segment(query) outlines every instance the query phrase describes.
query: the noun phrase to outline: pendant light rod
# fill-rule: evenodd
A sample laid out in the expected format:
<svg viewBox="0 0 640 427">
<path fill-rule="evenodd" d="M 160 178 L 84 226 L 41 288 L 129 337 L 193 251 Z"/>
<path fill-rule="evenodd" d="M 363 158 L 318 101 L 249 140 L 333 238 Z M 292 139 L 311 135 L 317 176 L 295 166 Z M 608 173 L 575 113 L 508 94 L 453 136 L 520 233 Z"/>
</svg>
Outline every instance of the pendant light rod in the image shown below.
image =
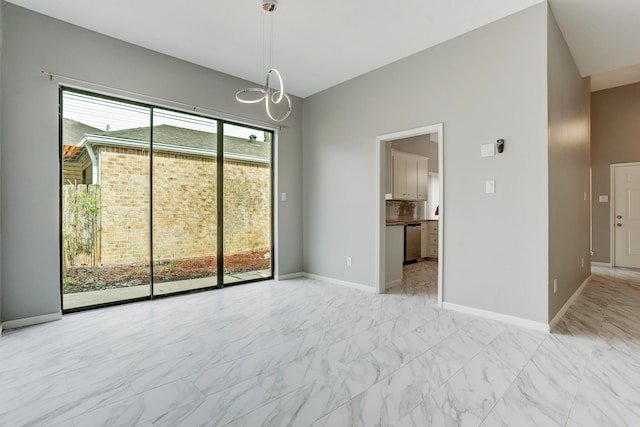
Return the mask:
<svg viewBox="0 0 640 427">
<path fill-rule="evenodd" d="M 271 14 L 269 57 L 269 69 L 266 74 L 266 78 L 265 85 L 261 88 L 248 88 L 238 91 L 235 96 L 238 102 L 250 104 L 259 103 L 264 101 L 266 113 L 269 118 L 276 122 L 281 122 L 288 118 L 292 110 L 292 104 L 291 99 L 285 91 L 282 77 L 279 71 L 273 67 L 273 17 Z M 287 111 L 281 117 L 275 117 L 271 110 L 274 105 L 279 105 L 285 99 L 288 105 Z M 262 7 L 264 11 L 271 13 L 277 9 L 277 0 L 262 0 Z M 272 88 L 273 81 L 277 81 L 277 86 Z M 264 39 L 264 30 L 263 32 L 263 41 Z"/>
</svg>

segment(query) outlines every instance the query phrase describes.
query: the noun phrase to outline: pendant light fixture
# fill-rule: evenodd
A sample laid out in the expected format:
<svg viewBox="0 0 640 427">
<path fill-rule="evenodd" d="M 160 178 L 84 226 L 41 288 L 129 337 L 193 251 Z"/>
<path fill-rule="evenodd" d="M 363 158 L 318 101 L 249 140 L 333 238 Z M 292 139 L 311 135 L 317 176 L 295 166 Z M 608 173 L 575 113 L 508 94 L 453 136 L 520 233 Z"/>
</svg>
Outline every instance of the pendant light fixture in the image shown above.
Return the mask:
<svg viewBox="0 0 640 427">
<path fill-rule="evenodd" d="M 276 122 L 282 122 L 289 116 L 292 110 L 292 103 L 290 97 L 285 93 L 283 80 L 279 71 L 272 66 L 273 54 L 273 18 L 271 14 L 270 19 L 269 69 L 267 72 L 265 84 L 261 89 L 256 87 L 243 89 L 236 93 L 236 98 L 238 102 L 250 104 L 264 102 L 267 116 L 272 120 Z M 277 0 L 262 0 L 262 7 L 265 12 L 272 14 L 277 8 Z M 287 111 L 283 115 L 278 117 L 274 116 L 272 110 L 274 105 L 278 105 L 285 101 L 288 105 Z"/>
</svg>

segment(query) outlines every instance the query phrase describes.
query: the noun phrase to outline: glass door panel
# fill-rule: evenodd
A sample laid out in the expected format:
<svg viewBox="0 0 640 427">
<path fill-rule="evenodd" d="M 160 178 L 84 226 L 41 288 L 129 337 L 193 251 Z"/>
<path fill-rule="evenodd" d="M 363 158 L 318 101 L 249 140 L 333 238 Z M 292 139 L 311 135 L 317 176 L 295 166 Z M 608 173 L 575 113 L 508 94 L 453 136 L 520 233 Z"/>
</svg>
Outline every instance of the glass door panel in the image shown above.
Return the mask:
<svg viewBox="0 0 640 427">
<path fill-rule="evenodd" d="M 143 106 L 68 90 L 62 90 L 62 157 L 61 215 L 62 219 L 62 275 L 63 309 L 70 310 L 147 297 L 151 293 L 150 256 L 150 155 L 150 109 Z"/>
<path fill-rule="evenodd" d="M 162 109 L 153 108 L 153 260 L 154 296 L 217 286 L 217 196 L 216 192 L 217 170 L 216 149 L 217 145 L 216 120 Z"/>
<path fill-rule="evenodd" d="M 272 140 L 273 132 L 224 123 L 223 156 L 223 245 L 224 249 L 223 264 L 224 269 L 223 284 L 230 284 L 272 277 Z"/>
</svg>

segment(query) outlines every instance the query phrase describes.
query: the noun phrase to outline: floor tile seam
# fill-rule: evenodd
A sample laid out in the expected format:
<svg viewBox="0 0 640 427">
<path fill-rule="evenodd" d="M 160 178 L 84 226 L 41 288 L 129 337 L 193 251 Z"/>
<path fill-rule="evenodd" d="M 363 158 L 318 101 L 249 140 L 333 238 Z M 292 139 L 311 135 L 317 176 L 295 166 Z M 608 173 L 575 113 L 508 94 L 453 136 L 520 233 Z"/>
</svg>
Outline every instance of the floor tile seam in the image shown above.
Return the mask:
<svg viewBox="0 0 640 427">
<path fill-rule="evenodd" d="M 233 387 L 245 381 L 254 380 L 255 382 L 255 386 L 259 388 L 264 391 L 271 396 L 273 400 L 283 397 L 291 393 L 291 391 L 296 390 L 303 388 L 310 385 L 318 380 L 318 378 L 312 378 L 308 380 L 303 380 L 303 383 L 295 387 L 290 391 L 285 393 L 276 395 L 260 385 L 260 377 L 266 374 L 262 372 L 254 376 L 234 384 L 228 386 L 227 388 Z M 327 375 L 321 370 L 316 368 L 310 367 L 310 372 L 314 374 L 319 374 L 323 379 L 331 378 L 331 374 Z M 283 367 L 276 367 L 272 370 L 278 369 Z M 274 374 L 269 375 L 265 375 L 268 377 Z M 289 363 L 296 363 L 293 361 Z M 284 368 L 286 369 L 286 365 Z"/>
<path fill-rule="evenodd" d="M 579 376 L 582 377 L 585 368 L 589 359 L 590 359 L 591 355 L 595 349 L 595 342 L 590 337 L 589 341 L 591 348 L 585 358 L 584 364 L 580 370 Z M 561 364 L 567 361 L 567 359 L 558 357 L 557 355 L 549 351 L 547 355 L 557 362 Z M 545 342 L 549 339 L 551 339 L 550 333 L 542 342 L 531 356 L 528 362 L 533 359 L 536 354 L 542 347 Z M 574 360 L 570 360 L 571 364 L 575 366 Z"/>
<path fill-rule="evenodd" d="M 136 392 L 129 384 L 129 386 L 135 394 L 132 396 L 124 397 L 124 398 L 109 402 L 103 405 L 97 405 L 91 408 L 86 411 L 69 419 L 77 426 L 77 420 L 81 417 L 98 410 L 108 407 L 121 404 L 121 403 L 126 401 L 128 402 L 134 399 L 139 398 L 144 400 L 143 394 L 147 392 L 156 388 L 164 386 L 171 383 L 176 381 L 172 381 L 172 382 L 160 384 L 150 389 L 139 392 Z M 199 389 L 192 384 L 195 390 L 196 390 L 202 395 Z M 189 403 L 185 403 L 184 405 L 180 405 L 179 407 L 185 406 Z M 149 422 L 157 421 L 157 418 Z M 201 396 L 200 399 L 201 399 L 205 396 Z M 178 408 L 177 406 L 174 410 Z"/>
<path fill-rule="evenodd" d="M 268 401 L 263 403 L 259 406 L 244 414 L 238 416 L 228 421 L 227 423 L 223 424 L 223 426 L 229 426 L 235 421 L 239 419 L 247 416 L 254 412 L 259 410 L 268 405 L 269 405 L 278 400 L 282 400 L 286 397 L 298 392 L 303 389 L 309 386 L 311 384 L 306 384 L 299 387 L 297 387 L 285 394 L 276 398 L 271 399 Z M 270 396 L 272 395 L 267 392 Z"/>
<path fill-rule="evenodd" d="M 430 350 L 428 348 L 427 350 L 407 360 L 394 370 L 383 376 L 378 377 L 376 382 L 375 382 L 368 387 L 363 392 L 376 385 L 386 380 L 392 376 L 400 370 L 422 356 Z M 370 355 L 375 358 L 372 353 L 377 350 L 381 348 L 379 347 L 367 353 L 351 362 L 354 362 L 367 356 Z"/>
<path fill-rule="evenodd" d="M 595 347 L 591 349 L 591 350 L 582 368 L 579 376 L 579 380 L 575 383 L 574 387 L 574 391 L 572 392 L 571 403 L 568 409 L 566 414 L 565 419 L 562 423 L 558 423 L 555 419 L 553 421 L 559 426 L 565 426 L 568 420 L 576 398 L 580 386 L 583 380 L 584 376 L 584 372 L 593 352 Z M 559 359 L 554 355 L 554 354 L 550 354 L 551 357 L 557 361 L 563 362 Z M 534 358 L 535 353 L 531 356 L 530 361 Z M 542 347 L 543 342 L 539 348 Z M 520 374 L 515 378 L 517 379 Z M 524 370 L 524 366 L 521 371 Z"/>
<path fill-rule="evenodd" d="M 28 374 L 33 374 L 34 371 L 50 368 L 52 365 L 51 360 L 45 360 L 39 362 L 35 364 L 30 364 L 26 366 L 22 367 L 8 367 L 4 370 L 0 372 L 0 374 L 13 373 L 15 374 L 18 369 L 25 371 Z M 81 361 L 74 361 L 68 362 L 68 366 L 72 370 L 76 370 L 91 367 L 91 361 L 79 362 Z M 104 361 L 100 361 L 100 363 L 111 361 L 114 359 L 105 359 Z M 63 368 L 57 375 L 61 374 L 66 371 Z M 6 364 L 7 359 L 4 359 Z M 78 368 L 78 363 L 81 365 Z"/>
<path fill-rule="evenodd" d="M 585 378 L 586 364 L 585 367 L 582 373 L 574 394 L 573 395 L 570 406 L 563 424 L 561 425 L 564 427 L 566 426 L 570 419 L 572 410 L 574 409 L 576 399 L 582 385 L 585 380 Z M 589 360 L 589 362 L 591 358 L 591 354 Z"/>
<path fill-rule="evenodd" d="M 143 359 L 145 358 L 136 359 L 136 356 L 142 356 L 146 353 L 149 355 L 157 354 L 157 351 L 151 353 L 149 349 L 145 349 L 128 355 L 116 357 L 109 359 L 103 360 L 98 363 L 103 364 L 110 366 L 112 366 L 113 362 L 119 359 L 123 359 L 132 358 L 131 363 L 137 360 Z M 65 372 L 65 375 L 68 375 L 75 371 L 90 368 L 94 368 L 95 371 L 95 366 L 88 362 L 85 366 L 77 367 L 70 371 Z M 138 368 L 134 368 L 133 372 L 139 372 L 155 365 L 151 365 Z M 166 363 L 175 360 L 169 356 L 164 352 L 161 353 L 169 359 L 159 362 L 161 363 Z M 128 376 L 130 372 L 120 375 L 116 375 L 117 379 L 123 376 Z M 159 347 L 154 350 L 163 350 Z M 67 384 L 69 389 L 73 389 L 72 388 Z M 184 358 L 180 358 L 181 360 Z"/>
<path fill-rule="evenodd" d="M 480 427 L 484 423 L 487 418 L 493 411 L 497 405 L 507 394 L 510 389 L 514 386 L 520 375 L 536 353 L 549 336 L 545 337 L 531 354 L 523 365 L 515 374 L 513 378 L 509 384 L 502 393 L 499 398 L 497 398 L 490 409 L 482 420 L 479 425 Z M 506 363 L 502 357 L 498 353 L 498 356 L 503 363 Z M 498 338 L 497 336 L 494 340 Z"/>
<path fill-rule="evenodd" d="M 17 407 L 12 409 L 4 410 L 0 408 L 0 417 L 4 414 L 8 413 L 17 408 L 25 406 L 32 402 L 31 398 L 29 401 L 25 404 L 20 405 Z M 0 400 L 8 402 L 12 400 L 11 397 L 4 396 L 0 394 Z M 64 394 L 71 392 L 72 391 L 71 389 L 70 391 L 65 381 L 64 386 L 65 390 L 66 389 L 63 393 Z M 58 396 L 59 394 L 54 395 L 56 396 L 51 396 L 48 398 L 52 398 Z M 64 380 L 64 378 L 61 379 Z"/>
<path fill-rule="evenodd" d="M 434 392 L 439 389 L 446 384 L 456 375 L 461 371 L 474 359 L 476 358 L 485 347 L 481 348 L 478 352 L 474 353 L 472 357 L 467 360 L 462 366 L 453 372 L 446 378 L 443 379 L 443 381 L 436 389 L 429 393 L 430 396 L 433 392 Z M 431 350 L 426 350 L 429 351 Z"/>
<path fill-rule="evenodd" d="M 314 420 L 310 423 L 310 426 L 317 422 L 317 421 L 330 414 L 339 410 L 343 407 L 347 405 L 350 405 L 352 401 L 356 400 L 355 399 L 365 395 L 370 389 L 379 383 L 380 382 L 376 382 L 364 390 L 348 399 L 344 402 L 332 410 L 328 412 L 323 414 Z"/>
<path fill-rule="evenodd" d="M 229 357 L 231 358 L 225 358 L 218 361 L 214 362 L 214 364 L 207 364 L 204 370 L 209 370 L 218 367 L 227 363 L 235 362 L 251 357 L 255 357 L 257 354 L 276 349 L 281 346 L 285 345 L 297 340 L 304 339 L 304 336 L 300 337 L 294 338 L 293 339 L 269 346 L 269 347 L 260 348 L 250 352 L 242 352 L 242 350 L 238 350 L 238 353 L 234 356 Z M 183 360 L 186 358 L 194 355 L 200 351 L 195 351 L 190 353 L 186 356 L 184 356 L 179 360 Z"/>
<path fill-rule="evenodd" d="M 276 372 L 276 370 L 281 370 L 286 368 L 286 366 L 300 361 L 306 358 L 313 358 L 317 352 L 307 353 L 285 363 L 272 366 L 268 368 L 268 369 L 248 378 L 240 379 L 227 385 L 223 390 L 234 387 L 243 382 L 251 380 L 255 380 L 255 385 L 263 390 L 272 397 L 273 394 L 259 385 L 259 380 L 261 376 L 265 375 L 269 372 Z M 205 393 L 196 386 L 206 397 L 219 392 L 222 390 L 218 390 L 209 393 Z M 321 370 L 311 367 L 312 373 L 324 374 Z M 318 379 L 314 379 L 300 386 L 299 386 L 294 389 L 299 389 Z M 274 396 L 275 399 L 282 397 L 290 393 L 288 392 L 279 396 Z M 190 377 L 191 377 L 197 373 L 189 375 L 189 379 L 193 382 Z M 204 370 L 212 369 L 214 367 L 208 367 Z"/>
<path fill-rule="evenodd" d="M 421 353 L 405 363 L 401 364 L 400 366 L 383 377 L 378 378 L 378 380 L 369 386 L 364 390 L 352 397 L 344 403 L 334 410 L 349 403 L 358 396 L 363 395 L 369 391 L 369 390 L 387 380 L 391 377 L 397 373 L 402 369 L 407 366 L 426 353 L 431 350 L 426 350 L 425 352 Z M 371 351 L 360 357 L 361 358 L 371 354 L 374 350 Z M 424 401 L 424 397 L 421 392 L 421 401 Z M 424 383 L 420 386 L 421 390 L 424 386 Z M 424 367 L 424 366 L 420 360 L 420 364 Z M 324 414 L 323 416 L 328 415 Z M 319 418 L 318 419 L 322 418 L 322 416 Z M 330 413 L 334 411 L 328 412 Z"/>
<path fill-rule="evenodd" d="M 516 379 L 538 351 L 542 346 L 546 340 L 550 338 L 550 333 L 547 333 L 546 335 L 540 342 L 536 347 L 530 354 L 520 369 L 516 373 Z M 509 362 L 502 357 L 500 353 L 498 353 L 498 358 L 508 367 L 510 367 Z M 500 335 L 490 342 L 487 346 L 491 345 L 496 339 L 502 335 L 501 333 Z"/>
<path fill-rule="evenodd" d="M 135 390 L 127 382 L 126 386 L 133 394 L 133 396 L 124 397 L 115 401 L 111 401 L 103 405 L 100 403 L 93 405 L 87 408 L 82 412 L 74 416 L 66 418 L 62 415 L 63 418 L 57 421 L 57 423 L 64 421 L 70 421 L 75 424 L 74 419 L 103 407 L 111 405 L 117 402 L 124 401 L 136 396 Z M 85 401 L 87 396 L 86 396 L 81 400 Z M 28 425 L 34 425 L 33 421 Z M 62 406 L 70 404 L 68 402 Z M 51 398 L 54 399 L 59 396 L 57 396 Z M 55 413 L 59 413 L 57 409 Z M 48 413 L 44 415 L 43 416 L 48 415 Z M 42 416 L 38 417 L 42 419 Z"/>
<path fill-rule="evenodd" d="M 504 390 L 498 397 L 497 395 L 491 406 L 491 407 L 483 417 L 481 421 L 478 425 L 480 427 L 485 420 L 493 410 L 498 403 L 511 387 L 513 383 L 518 379 L 519 373 L 522 369 L 515 374 L 510 370 L 513 377 L 509 382 L 508 386 Z M 473 358 L 459 370 L 444 382 L 435 390 L 428 394 L 431 398 L 431 395 L 446 387 L 456 374 L 466 367 L 472 361 L 481 354 L 479 353 Z"/>
<path fill-rule="evenodd" d="M 265 401 L 260 403 L 259 406 L 254 407 L 230 420 L 226 421 L 223 425 L 227 425 L 237 419 L 249 414 L 250 413 L 279 399 L 295 391 L 308 385 L 308 383 L 296 388 L 289 393 L 286 393 L 280 396 L 275 396 L 259 385 L 256 380 L 251 388 L 256 388 L 264 392 L 264 393 L 270 397 Z M 198 389 L 198 387 L 194 385 L 200 392 L 203 396 L 198 400 L 203 403 L 204 403 L 212 396 L 219 393 L 223 393 L 239 384 L 237 383 L 220 390 L 207 394 Z M 180 408 L 193 404 L 196 401 L 193 401 L 180 406 Z M 254 377 L 256 378 L 251 378 L 245 381 L 258 378 L 258 376 Z"/>
</svg>

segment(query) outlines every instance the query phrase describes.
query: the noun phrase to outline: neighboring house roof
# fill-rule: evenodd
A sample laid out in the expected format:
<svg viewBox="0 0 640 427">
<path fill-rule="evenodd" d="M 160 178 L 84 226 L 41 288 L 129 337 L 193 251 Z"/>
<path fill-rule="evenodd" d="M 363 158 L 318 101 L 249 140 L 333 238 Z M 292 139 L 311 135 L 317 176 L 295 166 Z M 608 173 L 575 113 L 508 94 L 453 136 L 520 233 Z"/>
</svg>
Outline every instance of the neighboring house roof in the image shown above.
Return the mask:
<svg viewBox="0 0 640 427">
<path fill-rule="evenodd" d="M 63 159 L 66 161 L 75 159 L 82 150 L 82 147 L 77 144 L 87 134 L 101 133 L 101 130 L 73 120 L 67 119 L 63 119 Z"/>
<path fill-rule="evenodd" d="M 135 128 L 109 132 L 100 130 L 69 119 L 63 119 L 63 144 L 65 152 L 71 152 L 74 147 L 82 147 L 87 141 L 94 144 L 112 146 L 128 146 L 134 148 L 144 148 L 148 147 L 150 132 L 150 127 Z M 210 157 L 216 155 L 216 134 L 166 125 L 153 126 L 154 150 Z M 225 157 L 238 160 L 263 162 L 271 160 L 271 143 L 262 141 L 250 142 L 247 139 L 224 135 L 224 149 Z"/>
<path fill-rule="evenodd" d="M 69 119 L 63 119 L 63 136 L 65 145 L 76 145 L 83 138 L 85 134 L 98 134 L 102 132 L 100 129 Z"/>
</svg>

